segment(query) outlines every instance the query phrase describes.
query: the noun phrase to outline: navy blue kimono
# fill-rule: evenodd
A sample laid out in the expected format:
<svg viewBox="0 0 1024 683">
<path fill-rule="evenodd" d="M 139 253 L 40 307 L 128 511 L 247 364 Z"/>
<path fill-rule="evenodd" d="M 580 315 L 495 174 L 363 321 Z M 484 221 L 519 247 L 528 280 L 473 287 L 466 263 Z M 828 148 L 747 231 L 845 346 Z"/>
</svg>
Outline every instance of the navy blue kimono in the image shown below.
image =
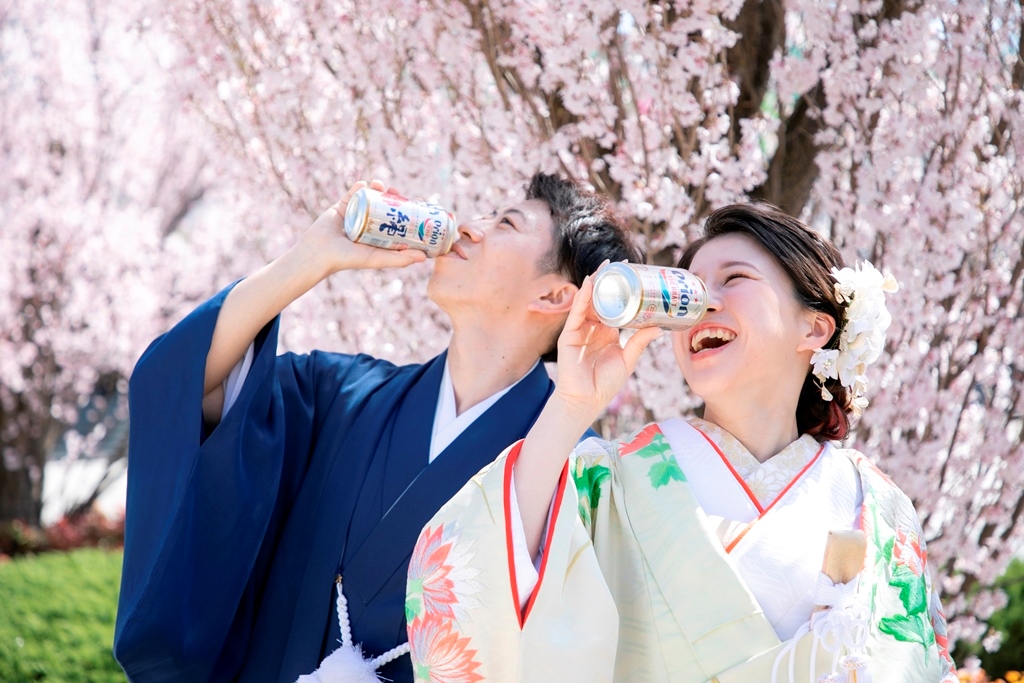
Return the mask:
<svg viewBox="0 0 1024 683">
<path fill-rule="evenodd" d="M 212 433 L 204 433 L 201 410 L 206 355 L 226 289 L 151 344 L 136 366 L 130 382 L 130 454 L 124 563 L 113 653 L 134 683 L 165 681 L 231 681 L 292 683 L 299 675 L 311 672 L 339 645 L 333 593 L 336 574 L 342 574 L 354 637 L 372 657 L 406 641 L 404 605 L 407 566 L 420 528 L 464 483 L 531 427 L 553 387 L 541 363 L 485 412 L 428 466 L 429 445 L 445 359 L 444 354 L 423 365 L 398 366 L 368 356 L 325 353 L 276 355 L 278 320 L 273 321 L 256 337 L 253 364 L 235 403 Z M 379 672 L 395 682 L 412 681 L 410 658 L 402 656 Z"/>
</svg>

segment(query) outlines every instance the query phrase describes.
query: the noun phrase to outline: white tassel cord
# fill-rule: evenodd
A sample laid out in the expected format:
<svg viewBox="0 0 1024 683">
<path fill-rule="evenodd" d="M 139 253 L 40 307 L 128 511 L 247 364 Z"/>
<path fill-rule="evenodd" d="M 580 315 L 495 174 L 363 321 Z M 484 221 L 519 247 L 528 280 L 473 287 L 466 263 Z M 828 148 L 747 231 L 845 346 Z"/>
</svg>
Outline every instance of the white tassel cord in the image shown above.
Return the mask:
<svg viewBox="0 0 1024 683">
<path fill-rule="evenodd" d="M 778 683 L 779 667 L 785 658 L 789 656 L 788 677 L 789 682 L 795 681 L 796 650 L 799 642 L 809 631 L 814 633 L 809 670 L 809 679 L 814 680 L 817 654 L 819 647 L 832 654 L 831 673 L 819 679 L 819 683 L 871 683 L 867 669 L 868 659 L 862 652 L 867 640 L 869 617 L 866 610 L 855 604 L 857 580 L 844 584 L 834 584 L 823 572 L 820 576 L 816 593 L 817 603 L 831 608 L 826 612 L 816 613 L 811 620 L 801 626 L 777 656 L 773 666 L 771 683 Z M 846 674 L 839 673 L 836 668 L 846 669 Z M 842 656 L 843 648 L 849 654 Z"/>
<path fill-rule="evenodd" d="M 353 644 L 347 606 L 347 600 L 343 594 L 341 576 L 336 579 L 338 595 L 336 604 L 341 636 L 341 647 L 325 658 L 318 669 L 311 674 L 301 676 L 295 683 L 382 683 L 376 673 L 378 668 L 409 652 L 411 647 L 407 642 L 371 660 L 364 658 L 360 645 Z"/>
<path fill-rule="evenodd" d="M 347 601 L 342 589 L 342 578 L 340 574 L 336 577 L 337 596 L 336 605 L 336 609 L 338 616 L 342 647 L 347 648 L 352 647 L 352 641 L 350 624 L 347 607 Z"/>
</svg>

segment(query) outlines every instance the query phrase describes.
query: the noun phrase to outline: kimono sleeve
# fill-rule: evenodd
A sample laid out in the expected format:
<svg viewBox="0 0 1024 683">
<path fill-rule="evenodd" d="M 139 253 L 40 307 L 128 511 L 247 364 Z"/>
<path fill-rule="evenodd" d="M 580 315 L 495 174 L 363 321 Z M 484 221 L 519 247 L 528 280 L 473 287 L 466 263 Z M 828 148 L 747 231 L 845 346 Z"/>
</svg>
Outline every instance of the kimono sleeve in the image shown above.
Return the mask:
<svg viewBox="0 0 1024 683">
<path fill-rule="evenodd" d="M 614 668 L 618 625 L 617 611 L 594 554 L 589 533 L 606 479 L 586 479 L 587 463 L 605 452 L 595 439 L 578 446 L 560 478 L 553 506 L 552 521 L 545 544 L 537 587 L 521 610 L 516 582 L 512 544 L 511 473 L 522 442 L 513 445 L 466 484 L 426 525 L 414 549 L 408 575 L 406 612 L 413 667 L 418 680 L 493 680 L 538 683 L 570 680 L 611 681 Z M 569 471 L 581 471 L 590 497 L 584 505 L 577 495 L 578 482 Z M 581 510 L 587 510 L 588 523 L 581 518 Z"/>
<path fill-rule="evenodd" d="M 129 389 L 130 419 L 128 485 L 124 560 L 115 635 L 114 654 L 132 681 L 206 680 L 232 677 L 229 671 L 215 672 L 219 661 L 239 662 L 244 656 L 261 565 L 272 550 L 276 531 L 302 478 L 316 426 L 318 394 L 333 393 L 369 357 L 276 355 L 278 320 L 273 321 L 257 336 L 252 368 L 234 407 L 210 434 L 204 434 L 201 406 L 206 357 L 219 310 L 230 287 L 205 303 L 149 346 L 135 367 Z"/>
</svg>

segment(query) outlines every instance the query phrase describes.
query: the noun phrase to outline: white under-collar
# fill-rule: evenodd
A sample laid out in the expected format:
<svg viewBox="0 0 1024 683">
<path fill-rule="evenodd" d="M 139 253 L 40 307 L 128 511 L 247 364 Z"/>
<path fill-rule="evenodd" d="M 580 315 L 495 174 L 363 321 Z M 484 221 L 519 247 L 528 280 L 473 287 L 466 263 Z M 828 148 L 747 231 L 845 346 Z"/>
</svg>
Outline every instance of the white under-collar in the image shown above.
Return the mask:
<svg viewBox="0 0 1024 683">
<path fill-rule="evenodd" d="M 457 414 L 454 390 L 450 375 L 448 361 L 446 356 L 434 420 L 428 462 L 432 462 L 449 445 L 470 425 L 489 408 L 535 369 L 539 360 L 517 381 L 493 394 L 466 410 L 461 414 Z"/>
</svg>

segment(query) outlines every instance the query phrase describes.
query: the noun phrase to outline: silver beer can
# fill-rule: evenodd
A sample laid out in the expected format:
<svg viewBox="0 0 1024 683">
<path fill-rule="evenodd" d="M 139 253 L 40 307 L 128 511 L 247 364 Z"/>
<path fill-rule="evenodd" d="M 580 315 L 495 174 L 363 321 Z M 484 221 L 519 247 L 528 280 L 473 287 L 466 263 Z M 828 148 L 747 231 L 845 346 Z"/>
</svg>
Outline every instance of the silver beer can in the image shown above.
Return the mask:
<svg viewBox="0 0 1024 683">
<path fill-rule="evenodd" d="M 704 315 L 707 305 L 707 290 L 701 279 L 684 269 L 618 262 L 607 264 L 596 273 L 593 283 L 593 307 L 599 318 L 608 326 L 635 329 L 656 326 L 670 330 L 685 329 L 697 324 Z"/>
<path fill-rule="evenodd" d="M 429 257 L 434 257 L 447 253 L 456 239 L 457 227 L 454 215 L 438 205 L 421 201 L 408 199 L 399 195 L 366 188 L 362 188 L 355 193 L 348 203 L 344 218 L 344 231 L 352 241 L 386 249 L 396 249 L 401 245 L 426 252 Z"/>
</svg>

